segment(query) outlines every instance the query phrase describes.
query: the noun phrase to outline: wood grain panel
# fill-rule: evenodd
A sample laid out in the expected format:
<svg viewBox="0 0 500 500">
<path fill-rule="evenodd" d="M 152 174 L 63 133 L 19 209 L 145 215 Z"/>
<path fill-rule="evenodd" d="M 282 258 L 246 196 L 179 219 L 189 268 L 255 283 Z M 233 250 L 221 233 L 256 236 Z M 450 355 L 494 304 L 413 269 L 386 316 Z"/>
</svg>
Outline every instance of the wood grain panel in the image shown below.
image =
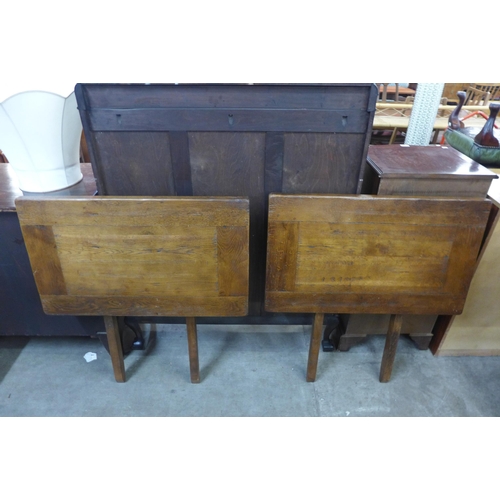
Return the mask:
<svg viewBox="0 0 500 500">
<path fill-rule="evenodd" d="M 168 133 L 164 132 L 148 132 L 130 131 L 124 132 L 90 133 L 90 144 L 96 157 L 93 167 L 97 170 L 96 174 L 100 195 L 124 195 L 131 196 L 136 195 L 147 196 L 170 195 L 176 194 L 172 170 L 170 144 Z M 121 121 L 121 113 L 114 113 L 114 118 Z"/>
<path fill-rule="evenodd" d="M 366 293 L 347 293 L 343 291 L 339 293 L 322 293 L 278 292 L 266 291 L 266 309 L 270 311 L 285 312 L 316 312 L 347 314 L 353 313 L 368 314 L 387 314 L 387 310 L 401 311 L 400 314 L 440 314 L 439 311 L 450 311 L 450 314 L 460 314 L 463 308 L 463 296 L 439 295 L 430 297 L 428 293 L 422 295 L 405 293 L 398 290 L 394 293 L 381 293 L 373 289 Z"/>
<path fill-rule="evenodd" d="M 249 252 L 248 243 L 249 239 L 248 228 L 244 227 L 219 227 L 217 230 L 217 253 L 219 294 L 222 296 L 243 296 L 248 294 L 248 282 Z"/>
<path fill-rule="evenodd" d="M 89 197 L 55 198 L 40 196 L 31 196 L 15 203 L 25 225 L 60 225 L 63 216 L 69 226 L 104 227 L 109 228 L 115 226 L 127 227 L 134 226 L 149 228 L 199 226 L 244 226 L 247 221 L 246 209 L 248 202 L 242 199 L 212 198 L 175 197 L 171 198 L 163 198 L 127 197 L 127 203 L 123 203 L 123 197 Z M 129 209 L 133 204 L 134 210 Z"/>
<path fill-rule="evenodd" d="M 267 259 L 268 263 L 267 272 L 266 288 L 270 290 L 293 291 L 295 287 L 298 247 L 299 228 L 297 223 L 285 223 L 281 222 L 275 223 L 270 221 L 269 225 L 268 242 L 268 249 L 272 249 L 272 255 L 268 254 Z"/>
<path fill-rule="evenodd" d="M 268 109 L 304 109 L 327 109 L 350 108 L 357 106 L 369 107 L 370 102 L 373 112 L 376 106 L 371 101 L 372 96 L 377 96 L 378 90 L 374 84 L 339 84 L 274 85 L 270 84 L 242 85 L 214 84 L 210 85 L 168 84 L 155 84 L 151 85 L 129 84 L 125 85 L 113 84 L 76 84 L 75 91 L 80 109 L 84 111 L 96 108 L 126 108 L 139 107 L 143 109 L 162 107 L 197 107 L 202 108 L 219 107 L 232 107 L 237 108 L 260 107 Z"/>
<path fill-rule="evenodd" d="M 54 296 L 46 295 L 41 297 L 43 307 L 46 314 L 95 315 L 127 316 L 245 316 L 247 311 L 247 297 L 206 297 L 202 296 L 192 297 L 188 300 L 184 297 L 176 295 L 157 297 L 101 296 Z"/>
<path fill-rule="evenodd" d="M 273 192 L 282 192 L 283 171 L 284 151 L 284 134 L 281 132 L 269 132 L 266 134 L 265 153 L 265 193 L 269 194 Z"/>
<path fill-rule="evenodd" d="M 37 287 L 40 294 L 61 295 L 66 294 L 66 285 L 61 266 L 57 252 L 57 248 L 52 228 L 53 227 L 42 225 L 37 226 L 29 225 L 22 227 L 23 236 L 25 241 Z"/>
<path fill-rule="evenodd" d="M 337 133 L 352 134 L 367 128 L 371 118 L 365 110 L 355 109 L 316 110 L 274 109 L 244 109 L 240 108 L 196 109 L 192 107 L 165 109 L 161 108 L 145 110 L 141 109 L 96 109 L 90 115 L 90 126 L 92 130 L 102 132 L 132 132 L 138 130 L 154 132 L 159 131 L 178 131 L 259 132 L 263 130 L 279 132 L 301 132 L 305 130 L 323 133 Z"/>
<path fill-rule="evenodd" d="M 182 131 L 180 132 L 170 132 L 169 137 L 174 181 L 176 194 L 180 196 L 191 196 L 193 192 L 191 177 L 191 171 L 189 153 L 189 144 L 187 132 Z"/>
<path fill-rule="evenodd" d="M 114 316 L 129 315 L 152 316 L 233 316 L 246 314 L 248 298 L 248 264 L 249 208 L 248 200 L 236 198 L 187 198 L 97 197 L 79 198 L 23 197 L 16 201 L 22 227 L 27 228 L 25 238 L 34 250 L 30 252 L 34 269 L 45 268 L 39 279 L 35 274 L 45 312 L 52 314 L 69 314 Z M 24 222 L 34 219 L 50 221 L 51 225 L 35 230 Z M 61 301 L 58 295 L 64 292 L 66 296 Z"/>
<path fill-rule="evenodd" d="M 359 224 L 380 224 L 380 231 L 386 225 L 400 224 L 406 226 L 415 225 L 424 227 L 429 226 L 463 226 L 463 213 L 467 213 L 467 225 L 483 227 L 485 214 L 489 213 L 491 203 L 482 200 L 437 198 L 429 197 L 420 197 L 416 198 L 388 196 L 388 197 L 377 196 L 376 206 L 373 201 L 374 197 L 369 195 L 349 196 L 325 196 L 321 195 L 293 196 L 283 196 L 275 195 L 270 200 L 269 210 L 271 219 L 279 221 L 292 221 L 340 224 L 344 223 Z M 379 217 L 383 212 L 383 222 Z M 436 219 L 436 211 L 440 213 Z M 407 231 L 414 230 L 408 227 Z"/>
<path fill-rule="evenodd" d="M 284 139 L 283 193 L 341 193 L 345 194 L 356 193 L 359 178 L 364 142 L 363 135 L 346 133 L 340 134 L 318 133 L 286 133 Z"/>
<path fill-rule="evenodd" d="M 463 306 L 490 211 L 491 202 L 477 199 L 457 200 L 448 198 L 420 199 L 372 196 L 270 195 L 269 215 L 268 264 L 266 286 L 266 307 L 269 311 L 286 312 L 401 314 L 459 314 Z M 290 245 L 289 224 L 296 228 L 298 245 Z M 283 265 L 283 252 L 291 253 L 286 259 L 296 265 Z"/>
</svg>

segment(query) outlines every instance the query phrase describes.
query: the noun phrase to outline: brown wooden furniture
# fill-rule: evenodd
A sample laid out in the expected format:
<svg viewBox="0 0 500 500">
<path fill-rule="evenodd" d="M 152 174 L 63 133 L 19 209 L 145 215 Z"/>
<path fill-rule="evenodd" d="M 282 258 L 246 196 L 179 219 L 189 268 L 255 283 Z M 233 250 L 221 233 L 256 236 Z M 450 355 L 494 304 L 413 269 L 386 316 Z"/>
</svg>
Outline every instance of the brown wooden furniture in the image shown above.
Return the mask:
<svg viewBox="0 0 500 500">
<path fill-rule="evenodd" d="M 0 323 L 0 336 L 95 336 L 104 330 L 103 318 L 74 315 L 64 316 L 49 316 L 44 314 L 32 273 L 15 206 L 15 199 L 23 194 L 18 185 L 16 176 L 8 164 L 0 164 Z M 83 179 L 79 184 L 57 193 L 70 196 L 78 196 L 93 195 L 97 189 L 90 164 L 81 164 Z"/>
<path fill-rule="evenodd" d="M 33 196 L 17 198 L 16 205 L 33 272 L 44 310 L 48 314 L 103 315 L 105 319 L 109 347 L 116 381 L 125 381 L 125 370 L 116 317 L 129 315 L 148 316 L 187 316 L 187 326 L 191 381 L 199 382 L 198 355 L 195 316 L 242 316 L 247 313 L 248 297 L 248 252 L 249 204 L 247 199 L 225 198 L 175 197 L 171 198 L 109 197 L 62 198 Z"/>
<path fill-rule="evenodd" d="M 325 195 L 271 195 L 269 205 L 269 230 L 266 287 L 266 309 L 280 312 L 314 312 L 315 316 L 308 360 L 307 381 L 315 381 L 323 318 L 326 312 L 377 314 L 391 313 L 391 317 L 379 380 L 384 383 L 390 379 L 403 314 L 461 314 L 492 204 L 487 200 L 434 198 L 408 198 L 373 196 L 352 197 Z"/>
<path fill-rule="evenodd" d="M 437 146 L 377 146 L 371 145 L 369 150 L 362 192 L 367 194 L 414 196 L 444 196 L 468 198 L 473 197 L 485 198 L 491 183 L 497 176 L 489 170 L 452 148 L 445 148 Z M 338 342 L 339 350 L 346 351 L 366 338 L 370 334 L 382 334 L 386 332 L 389 324 L 389 315 L 341 315 L 341 327 L 343 331 Z M 407 315 L 403 316 L 402 333 L 408 334 L 420 349 L 427 349 L 432 339 L 432 332 L 437 319 L 436 315 L 428 314 L 415 316 Z"/>
<path fill-rule="evenodd" d="M 273 85 L 147 85 L 77 84 L 75 91 L 100 195 L 246 196 L 250 198 L 250 272 L 249 317 L 236 319 L 238 323 L 303 324 L 311 321 L 308 315 L 266 313 L 263 308 L 267 230 L 267 199 L 270 192 L 297 193 L 356 193 L 366 160 L 378 88 L 373 84 Z M 200 322 L 224 323 L 235 319 L 217 318 L 200 318 Z M 145 321 L 176 322 L 173 317 L 155 318 L 141 318 Z"/>
</svg>

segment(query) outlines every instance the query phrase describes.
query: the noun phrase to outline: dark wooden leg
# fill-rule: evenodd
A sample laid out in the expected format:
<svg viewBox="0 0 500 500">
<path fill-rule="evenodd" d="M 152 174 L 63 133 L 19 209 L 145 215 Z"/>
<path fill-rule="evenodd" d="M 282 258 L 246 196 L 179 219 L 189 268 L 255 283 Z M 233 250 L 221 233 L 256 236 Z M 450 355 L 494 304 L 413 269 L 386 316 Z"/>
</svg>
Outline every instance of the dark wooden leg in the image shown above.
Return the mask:
<svg viewBox="0 0 500 500">
<path fill-rule="evenodd" d="M 390 380 L 398 342 L 401 331 L 403 315 L 391 315 L 385 344 L 380 373 L 380 382 L 387 382 Z"/>
<path fill-rule="evenodd" d="M 125 382 L 126 379 L 122 347 L 117 317 L 113 316 L 104 316 L 104 319 L 107 335 L 108 344 L 115 378 L 117 382 Z"/>
<path fill-rule="evenodd" d="M 187 317 L 186 319 L 188 342 L 189 359 L 190 367 L 190 374 L 192 383 L 199 383 L 200 381 L 198 347 L 196 321 L 195 317 Z"/>
<path fill-rule="evenodd" d="M 320 313 L 316 313 L 314 316 L 313 326 L 311 335 L 309 352 L 306 378 L 307 382 L 314 382 L 316 378 L 317 367 L 319 352 L 321 344 L 322 336 L 322 330 L 324 318 L 324 314 Z"/>
</svg>

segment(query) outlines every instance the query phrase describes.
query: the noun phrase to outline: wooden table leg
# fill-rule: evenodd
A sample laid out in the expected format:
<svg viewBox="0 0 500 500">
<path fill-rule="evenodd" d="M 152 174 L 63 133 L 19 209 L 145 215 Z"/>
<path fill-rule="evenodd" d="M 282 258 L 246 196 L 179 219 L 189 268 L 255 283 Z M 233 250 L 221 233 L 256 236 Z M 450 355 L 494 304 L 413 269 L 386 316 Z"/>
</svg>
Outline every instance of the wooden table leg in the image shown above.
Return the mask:
<svg viewBox="0 0 500 500">
<path fill-rule="evenodd" d="M 383 354 L 380 373 L 380 382 L 388 382 L 390 379 L 397 348 L 399 337 L 401 332 L 403 315 L 391 315 Z"/>
<path fill-rule="evenodd" d="M 104 320 L 106 329 L 109 351 L 111 358 L 115 378 L 117 382 L 125 382 L 126 378 L 125 371 L 123 354 L 118 324 L 117 317 L 113 316 L 104 316 Z"/>
<path fill-rule="evenodd" d="M 187 317 L 186 320 L 187 329 L 188 345 L 189 357 L 190 371 L 191 383 L 199 383 L 200 381 L 199 365 L 198 346 L 197 336 L 196 319 L 193 317 Z"/>
<path fill-rule="evenodd" d="M 322 337 L 322 330 L 324 317 L 324 313 L 316 313 L 314 316 L 313 326 L 311 335 L 309 352 L 306 378 L 307 382 L 314 382 L 316 378 L 318 359 L 319 353 Z"/>
</svg>

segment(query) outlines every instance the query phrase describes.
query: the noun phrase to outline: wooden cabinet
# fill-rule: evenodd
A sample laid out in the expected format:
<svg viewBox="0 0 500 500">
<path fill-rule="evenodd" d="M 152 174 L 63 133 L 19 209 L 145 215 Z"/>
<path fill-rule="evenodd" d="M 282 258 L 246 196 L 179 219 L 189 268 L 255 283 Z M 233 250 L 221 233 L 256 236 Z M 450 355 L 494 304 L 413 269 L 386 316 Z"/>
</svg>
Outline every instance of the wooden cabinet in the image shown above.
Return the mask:
<svg viewBox="0 0 500 500">
<path fill-rule="evenodd" d="M 418 196 L 426 195 L 439 196 L 468 197 L 485 197 L 492 181 L 497 176 L 486 168 L 451 147 L 433 146 L 409 146 L 403 145 L 377 146 L 370 146 L 367 161 L 367 167 L 363 181 L 362 192 L 368 194 Z"/>
<path fill-rule="evenodd" d="M 456 198 L 485 197 L 496 174 L 452 148 L 437 146 L 373 145 L 369 148 L 366 168 L 362 185 L 362 193 L 366 194 L 420 196 L 430 195 L 435 196 L 451 196 Z M 346 350 L 364 339 L 367 334 L 385 334 L 389 324 L 389 315 L 341 315 L 341 322 L 344 332 L 339 341 L 339 350 Z M 410 335 L 420 349 L 427 349 L 432 339 L 432 333 L 437 317 L 433 315 L 425 315 L 419 316 L 407 315 L 403 317 L 402 333 Z"/>
</svg>

